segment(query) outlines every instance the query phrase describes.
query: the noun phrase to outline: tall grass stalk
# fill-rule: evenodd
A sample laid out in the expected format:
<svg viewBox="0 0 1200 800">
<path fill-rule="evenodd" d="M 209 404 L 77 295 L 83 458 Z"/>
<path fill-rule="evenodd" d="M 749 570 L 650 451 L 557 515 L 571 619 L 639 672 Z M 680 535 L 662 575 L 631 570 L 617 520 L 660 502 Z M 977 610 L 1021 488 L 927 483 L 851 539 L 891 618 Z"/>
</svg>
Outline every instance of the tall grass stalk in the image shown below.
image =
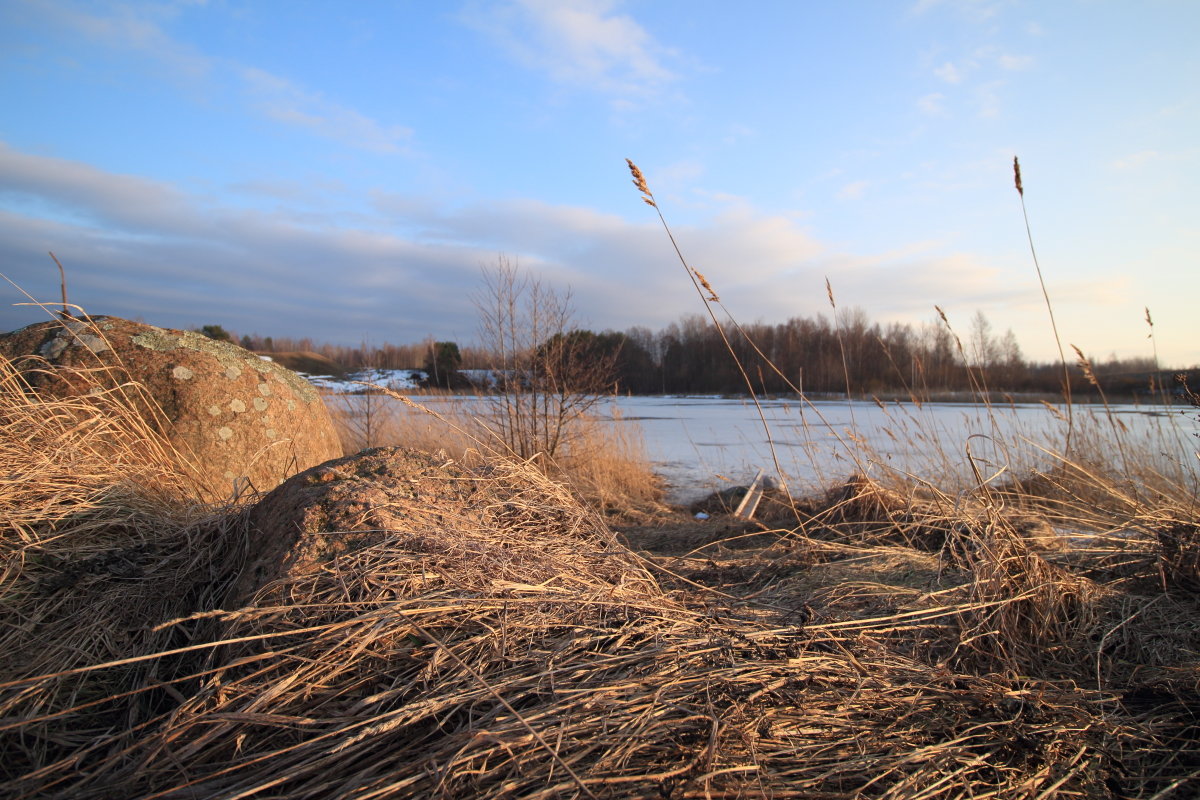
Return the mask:
<svg viewBox="0 0 1200 800">
<path fill-rule="evenodd" d="M 852 403 L 853 395 L 850 378 L 849 365 L 841 323 L 830 280 L 826 275 L 825 282 L 826 293 L 831 307 L 838 344 L 843 373 L 848 408 L 850 412 L 852 427 L 856 427 Z"/>
<path fill-rule="evenodd" d="M 724 346 L 732 358 L 758 414 L 776 473 L 782 477 L 785 473 L 780 463 L 774 434 L 767 420 L 754 384 L 732 345 L 725 326 L 712 309 L 714 305 L 720 306 L 734 327 L 762 360 L 803 401 L 807 400 L 804 394 L 759 347 L 753 339 L 722 304 L 720 298 L 706 277 L 697 269 L 689 265 L 680 248 L 655 197 L 651 191 L 642 172 L 632 160 L 627 158 L 626 162 L 632 177 L 632 182 L 641 194 L 643 202 L 654 209 L 680 263 L 705 307 L 707 313 L 719 335 Z M 843 445 L 846 453 L 854 460 L 861 471 L 865 472 L 865 466 L 857 461 L 858 451 L 844 440 L 838 432 L 833 434 Z M 795 501 L 785 480 L 783 490 L 790 504 L 795 510 Z M 809 404 L 814 413 L 824 421 L 820 411 L 816 406 Z"/>
<path fill-rule="evenodd" d="M 1064 446 L 1064 452 L 1069 455 L 1073 430 L 1074 415 L 1070 372 L 1061 338 L 1059 334 L 1053 308 L 1037 256 L 1025 202 L 1022 176 L 1018 156 L 1013 157 L 1014 184 L 1019 195 L 1021 208 L 1031 254 L 1046 306 L 1056 344 L 1058 349 L 1063 375 L 1063 394 L 1067 412 L 1067 431 Z"/>
<path fill-rule="evenodd" d="M 633 161 L 627 157 L 626 161 L 632 176 L 632 181 L 642 196 L 643 202 L 654 209 L 680 263 L 701 300 L 726 349 L 733 357 L 742 380 L 763 422 L 764 433 L 767 438 L 777 470 L 780 470 L 770 427 L 766 423 L 754 384 L 737 356 L 721 321 L 712 310 L 712 304 L 720 304 L 720 298 L 707 279 L 699 270 L 688 264 L 662 212 L 641 171 Z"/>
</svg>

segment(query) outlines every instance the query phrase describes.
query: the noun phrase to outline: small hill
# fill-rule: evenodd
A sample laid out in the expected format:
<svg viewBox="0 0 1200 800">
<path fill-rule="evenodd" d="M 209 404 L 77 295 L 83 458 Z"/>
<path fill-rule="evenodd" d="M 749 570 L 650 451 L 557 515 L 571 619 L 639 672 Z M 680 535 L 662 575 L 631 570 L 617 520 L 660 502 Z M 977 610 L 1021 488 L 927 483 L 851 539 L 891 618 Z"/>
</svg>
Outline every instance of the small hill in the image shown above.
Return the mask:
<svg viewBox="0 0 1200 800">
<path fill-rule="evenodd" d="M 258 355 L 267 357 L 279 365 L 296 372 L 300 372 L 310 375 L 327 375 L 340 378 L 345 376 L 346 370 L 328 357 L 312 351 L 291 351 L 287 352 L 258 353 Z"/>
</svg>

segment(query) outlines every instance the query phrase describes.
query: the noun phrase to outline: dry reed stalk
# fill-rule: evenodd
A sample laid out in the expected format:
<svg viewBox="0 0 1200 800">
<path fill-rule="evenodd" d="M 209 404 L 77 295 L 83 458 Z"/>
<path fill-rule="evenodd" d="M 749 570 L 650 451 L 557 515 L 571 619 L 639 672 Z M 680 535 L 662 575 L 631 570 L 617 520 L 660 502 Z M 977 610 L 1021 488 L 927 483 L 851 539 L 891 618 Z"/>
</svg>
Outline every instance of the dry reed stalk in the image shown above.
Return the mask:
<svg viewBox="0 0 1200 800">
<path fill-rule="evenodd" d="M 1026 207 L 1024 191 L 1018 157 L 1014 156 L 1013 160 L 1014 180 L 1015 187 L 1018 193 L 1032 258 L 1046 305 L 1053 333 L 1060 357 L 1060 363 L 1063 373 L 1063 395 L 1067 409 L 1068 425 L 1064 453 L 1069 455 L 1071 450 L 1071 438 L 1073 431 L 1073 412 L 1072 393 L 1069 369 L 1051 302 L 1037 256 Z"/>
<path fill-rule="evenodd" d="M 693 266 L 689 265 L 641 171 L 633 161 L 627 158 L 626 162 L 633 178 L 634 185 L 642 195 L 643 201 L 654 209 L 680 263 L 685 270 L 697 294 L 704 302 L 706 311 L 727 350 L 730 354 L 759 416 L 770 454 L 777 474 L 782 476 L 784 472 L 780 464 L 773 431 L 768 423 L 753 381 L 746 370 L 731 342 L 725 326 L 712 309 L 713 305 L 721 307 L 730 323 L 768 367 L 792 389 L 800 399 L 806 401 L 806 396 L 762 351 L 754 340 L 733 316 L 724 307 L 715 291 L 706 278 Z M 858 450 L 834 434 L 851 459 L 857 461 Z M 783 491 L 790 505 L 795 506 L 795 501 L 785 483 Z M 824 422 L 820 409 L 810 403 L 808 407 Z M 832 303 L 832 292 L 827 282 Z M 859 464 L 859 469 L 863 472 L 863 465 Z"/>
<path fill-rule="evenodd" d="M 58 268 L 60 275 L 61 301 L 61 314 L 64 319 L 71 316 L 67 296 L 65 270 L 62 264 L 52 251 L 48 251 L 50 256 Z"/>
</svg>

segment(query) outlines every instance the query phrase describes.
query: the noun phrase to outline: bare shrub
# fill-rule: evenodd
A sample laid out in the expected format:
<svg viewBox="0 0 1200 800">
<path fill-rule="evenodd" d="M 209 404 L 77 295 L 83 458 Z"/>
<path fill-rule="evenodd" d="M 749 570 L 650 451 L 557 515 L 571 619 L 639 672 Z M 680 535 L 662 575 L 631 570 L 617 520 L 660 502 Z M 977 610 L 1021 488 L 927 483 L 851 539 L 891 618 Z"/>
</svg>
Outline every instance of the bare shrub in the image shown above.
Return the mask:
<svg viewBox="0 0 1200 800">
<path fill-rule="evenodd" d="M 570 292 L 560 293 L 542 283 L 540 279 L 521 272 L 516 264 L 502 257 L 494 267 L 484 270 L 484 289 L 474 299 L 480 315 L 480 336 L 484 350 L 490 354 L 496 391 L 489 395 L 490 411 L 486 416 L 488 426 L 517 457 L 546 465 L 570 437 L 574 425 L 612 389 L 615 356 L 597 352 L 588 336 L 573 326 Z"/>
</svg>

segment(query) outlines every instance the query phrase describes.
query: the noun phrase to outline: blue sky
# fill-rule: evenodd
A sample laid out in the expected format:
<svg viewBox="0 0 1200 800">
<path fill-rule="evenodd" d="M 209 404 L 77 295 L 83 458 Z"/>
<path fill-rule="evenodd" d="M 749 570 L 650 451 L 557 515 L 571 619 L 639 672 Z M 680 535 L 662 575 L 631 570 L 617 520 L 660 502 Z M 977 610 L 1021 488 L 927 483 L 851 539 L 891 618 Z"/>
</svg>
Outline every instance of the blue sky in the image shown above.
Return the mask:
<svg viewBox="0 0 1200 800">
<path fill-rule="evenodd" d="M 641 165 L 688 259 L 708 277 L 738 320 L 771 322 L 829 312 L 826 277 L 841 307 L 862 307 L 875 321 L 929 322 L 939 304 L 962 334 L 980 309 L 999 333 L 1011 326 L 1027 356 L 1048 361 L 1056 352 L 1012 180 L 1011 158 L 1020 155 L 1033 234 L 1063 339 L 1095 357 L 1152 355 L 1143 308 L 1150 307 L 1160 359 L 1173 366 L 1199 364 L 1200 2 L 909 0 L 905 2 L 728 2 L 712 0 L 553 0 L 335 3 L 222 0 L 150 3 L 0 0 L 0 272 L 36 299 L 55 301 L 59 280 L 48 249 L 65 262 L 71 301 L 88 309 L 177 328 L 216 323 L 236 331 L 344 343 L 418 341 L 427 335 L 472 342 L 481 268 L 506 255 L 574 296 L 577 322 L 595 329 L 661 325 L 702 309 L 655 218 L 629 182 L 625 157 Z M 0 327 L 11 328 L 45 318 L 15 287 L 2 283 Z"/>
</svg>

